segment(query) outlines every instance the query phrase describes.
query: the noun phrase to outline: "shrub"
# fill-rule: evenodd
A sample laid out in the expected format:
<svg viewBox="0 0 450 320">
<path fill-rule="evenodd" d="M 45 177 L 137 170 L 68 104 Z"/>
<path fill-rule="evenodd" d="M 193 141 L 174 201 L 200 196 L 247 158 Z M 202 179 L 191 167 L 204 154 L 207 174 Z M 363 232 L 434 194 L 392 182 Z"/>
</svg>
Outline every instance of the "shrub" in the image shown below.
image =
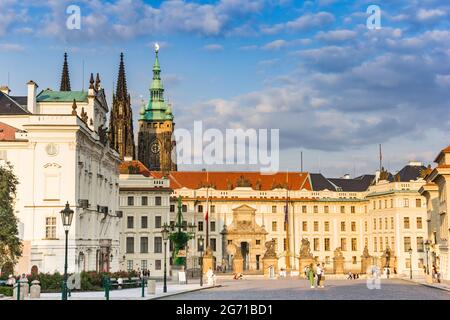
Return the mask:
<svg viewBox="0 0 450 320">
<path fill-rule="evenodd" d="M 37 276 L 37 280 L 41 281 L 40 282 L 41 288 L 41 292 L 60 292 L 63 281 L 63 277 L 64 276 L 57 272 L 53 274 L 47 273 L 41 273 Z"/>
<path fill-rule="evenodd" d="M 12 296 L 13 294 L 13 288 L 8 286 L 0 286 L 0 294 L 2 294 L 6 296 Z"/>
</svg>

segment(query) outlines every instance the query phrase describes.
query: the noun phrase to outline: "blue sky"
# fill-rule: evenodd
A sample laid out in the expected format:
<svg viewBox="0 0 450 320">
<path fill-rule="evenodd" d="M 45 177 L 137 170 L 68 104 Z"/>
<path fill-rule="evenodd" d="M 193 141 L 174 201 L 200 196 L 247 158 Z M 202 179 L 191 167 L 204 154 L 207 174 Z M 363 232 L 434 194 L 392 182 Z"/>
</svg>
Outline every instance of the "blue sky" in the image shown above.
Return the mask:
<svg viewBox="0 0 450 320">
<path fill-rule="evenodd" d="M 389 1 L 347 1 L 325 0 L 307 1 L 273 0 L 264 1 L 238 0 L 204 1 L 48 1 L 44 4 L 35 1 L 0 0 L 0 84 L 6 84 L 9 76 L 12 95 L 26 94 L 26 81 L 34 79 L 41 88 L 58 88 L 64 50 L 68 51 L 72 90 L 82 89 L 82 61 L 85 65 L 84 88 L 88 86 L 89 72 L 100 73 L 103 85 L 110 97 L 117 74 L 119 54 L 124 51 L 128 85 L 137 117 L 141 95 L 147 100 L 154 54 L 153 42 L 161 43 L 160 59 L 166 95 L 173 105 L 177 127 L 191 128 L 194 120 L 203 120 L 206 126 L 222 128 L 280 128 L 282 169 L 299 170 L 302 149 L 305 170 L 334 175 L 372 173 L 378 167 L 378 144 L 383 143 L 384 165 L 394 172 L 411 159 L 431 163 L 439 150 L 449 144 L 450 123 L 448 113 L 450 97 L 450 5 L 438 0 Z M 67 30 L 66 25 L 66 9 L 71 3 L 81 7 L 81 30 Z M 366 8 L 373 3 L 381 7 L 381 30 L 368 30 Z"/>
</svg>

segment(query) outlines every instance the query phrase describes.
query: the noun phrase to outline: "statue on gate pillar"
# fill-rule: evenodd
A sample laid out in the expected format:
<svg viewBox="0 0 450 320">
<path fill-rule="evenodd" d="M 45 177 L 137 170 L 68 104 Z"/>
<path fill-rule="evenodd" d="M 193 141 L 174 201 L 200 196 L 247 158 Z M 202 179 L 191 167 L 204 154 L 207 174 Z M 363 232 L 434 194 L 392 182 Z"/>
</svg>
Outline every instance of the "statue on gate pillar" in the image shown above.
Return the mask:
<svg viewBox="0 0 450 320">
<path fill-rule="evenodd" d="M 266 251 L 264 255 L 263 260 L 264 276 L 267 277 L 271 277 L 270 273 L 271 267 L 273 270 L 275 275 L 278 271 L 278 260 L 277 255 L 275 249 L 275 242 L 272 238 L 272 240 L 268 241 L 265 243 Z"/>
<path fill-rule="evenodd" d="M 310 242 L 307 238 L 302 238 L 299 259 L 299 265 L 300 271 L 299 275 L 302 277 L 306 277 L 305 272 L 304 272 L 306 267 L 315 262 L 310 248 Z"/>
<path fill-rule="evenodd" d="M 372 256 L 370 256 L 367 245 L 364 248 L 363 253 L 361 257 L 361 272 L 362 274 L 366 273 L 368 268 L 371 266 L 372 262 Z"/>
<path fill-rule="evenodd" d="M 243 264 L 244 260 L 241 252 L 241 248 L 234 244 L 230 245 L 232 246 L 231 250 L 233 254 L 233 273 L 238 274 L 242 274 L 243 272 Z"/>
</svg>

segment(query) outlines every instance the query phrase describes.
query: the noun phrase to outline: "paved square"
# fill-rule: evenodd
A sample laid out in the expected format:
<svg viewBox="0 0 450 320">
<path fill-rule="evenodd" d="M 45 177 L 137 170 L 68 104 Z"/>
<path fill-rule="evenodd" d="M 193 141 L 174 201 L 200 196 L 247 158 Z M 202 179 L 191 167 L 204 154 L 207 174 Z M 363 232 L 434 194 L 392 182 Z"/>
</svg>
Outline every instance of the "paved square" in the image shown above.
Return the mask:
<svg viewBox="0 0 450 320">
<path fill-rule="evenodd" d="M 326 282 L 325 288 L 321 288 L 311 289 L 307 280 L 295 279 L 267 280 L 261 279 L 250 279 L 248 280 L 223 280 L 218 282 L 222 287 L 178 295 L 164 298 L 174 300 L 406 300 L 410 299 L 415 300 L 450 300 L 450 292 L 413 283 L 398 279 L 382 280 L 380 289 L 367 289 L 366 280 L 330 280 Z"/>
</svg>

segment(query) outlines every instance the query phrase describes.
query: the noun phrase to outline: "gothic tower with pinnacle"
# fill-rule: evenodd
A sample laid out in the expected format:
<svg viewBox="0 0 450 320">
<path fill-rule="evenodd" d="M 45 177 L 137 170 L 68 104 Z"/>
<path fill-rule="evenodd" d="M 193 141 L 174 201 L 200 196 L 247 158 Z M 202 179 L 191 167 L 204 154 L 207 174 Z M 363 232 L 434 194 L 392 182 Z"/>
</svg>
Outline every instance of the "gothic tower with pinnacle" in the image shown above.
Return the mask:
<svg viewBox="0 0 450 320">
<path fill-rule="evenodd" d="M 174 127 L 173 116 L 171 106 L 164 101 L 164 89 L 160 75 L 161 70 L 158 56 L 159 46 L 155 44 L 155 60 L 153 68 L 153 78 L 150 89 L 150 100 L 145 106 L 143 103 L 140 113 L 139 122 L 138 145 L 138 160 L 142 162 L 146 167 L 153 171 L 161 171 L 165 173 L 178 170 L 175 159 L 175 142 L 172 138 Z"/>
<path fill-rule="evenodd" d="M 64 56 L 64 60 L 62 73 L 60 85 L 60 91 L 71 91 L 70 82 L 69 71 L 67 59 L 67 53 L 65 53 Z"/>
<path fill-rule="evenodd" d="M 120 158 L 130 157 L 135 160 L 135 146 L 133 130 L 133 120 L 130 95 L 127 90 L 125 71 L 123 59 L 123 52 L 120 56 L 120 61 L 116 92 L 113 96 L 113 105 L 110 118 L 109 139 L 112 148 L 119 152 Z"/>
</svg>

